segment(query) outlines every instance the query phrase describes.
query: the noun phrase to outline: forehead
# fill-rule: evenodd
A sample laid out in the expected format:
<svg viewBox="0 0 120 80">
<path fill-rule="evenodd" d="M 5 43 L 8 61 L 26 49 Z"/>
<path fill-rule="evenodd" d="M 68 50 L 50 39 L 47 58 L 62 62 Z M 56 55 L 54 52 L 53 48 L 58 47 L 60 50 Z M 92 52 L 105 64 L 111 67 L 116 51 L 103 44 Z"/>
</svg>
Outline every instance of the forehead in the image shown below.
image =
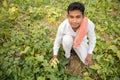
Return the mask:
<svg viewBox="0 0 120 80">
<path fill-rule="evenodd" d="M 76 16 L 77 15 L 82 15 L 82 12 L 79 10 L 71 10 L 73 11 L 69 11 L 68 15 Z"/>
</svg>

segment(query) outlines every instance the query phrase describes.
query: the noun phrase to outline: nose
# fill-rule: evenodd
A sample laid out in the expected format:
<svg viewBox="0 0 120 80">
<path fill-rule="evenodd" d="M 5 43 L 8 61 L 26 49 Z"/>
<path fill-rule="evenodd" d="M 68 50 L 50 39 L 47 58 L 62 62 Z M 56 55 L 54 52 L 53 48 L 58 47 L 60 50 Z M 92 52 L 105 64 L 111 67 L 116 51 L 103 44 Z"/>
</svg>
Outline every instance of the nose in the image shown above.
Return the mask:
<svg viewBox="0 0 120 80">
<path fill-rule="evenodd" d="M 77 21 L 74 17 L 73 22 L 77 22 Z"/>
</svg>

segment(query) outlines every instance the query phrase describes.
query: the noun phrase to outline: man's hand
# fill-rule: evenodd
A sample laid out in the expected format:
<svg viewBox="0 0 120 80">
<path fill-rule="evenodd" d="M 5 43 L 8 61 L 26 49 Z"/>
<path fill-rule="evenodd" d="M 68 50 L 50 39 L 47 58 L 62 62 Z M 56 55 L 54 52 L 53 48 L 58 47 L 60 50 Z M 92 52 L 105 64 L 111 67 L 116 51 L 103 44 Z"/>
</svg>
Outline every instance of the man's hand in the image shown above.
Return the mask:
<svg viewBox="0 0 120 80">
<path fill-rule="evenodd" d="M 50 59 L 49 63 L 51 64 L 54 59 L 57 58 L 57 55 L 55 55 Z"/>
<path fill-rule="evenodd" d="M 53 68 L 57 68 L 57 66 L 59 63 L 58 58 L 57 60 L 57 55 L 54 55 L 51 59 L 49 63 L 50 63 L 50 64 Z"/>
<path fill-rule="evenodd" d="M 92 54 L 89 54 L 88 52 L 87 58 L 86 56 L 85 63 L 88 65 L 86 66 L 91 66 L 93 64 L 92 59 Z"/>
</svg>

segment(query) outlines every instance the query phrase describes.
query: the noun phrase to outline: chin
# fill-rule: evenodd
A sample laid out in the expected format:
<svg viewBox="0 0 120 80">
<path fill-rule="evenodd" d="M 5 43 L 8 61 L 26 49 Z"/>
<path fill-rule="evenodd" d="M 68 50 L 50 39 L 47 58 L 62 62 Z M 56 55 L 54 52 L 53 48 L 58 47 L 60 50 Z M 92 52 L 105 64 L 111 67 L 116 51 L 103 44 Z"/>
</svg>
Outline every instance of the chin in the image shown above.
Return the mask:
<svg viewBox="0 0 120 80">
<path fill-rule="evenodd" d="M 73 27 L 71 28 L 76 29 L 78 27 Z"/>
<path fill-rule="evenodd" d="M 71 27 L 75 29 L 79 27 L 77 26 L 73 26 L 74 27 Z"/>
</svg>

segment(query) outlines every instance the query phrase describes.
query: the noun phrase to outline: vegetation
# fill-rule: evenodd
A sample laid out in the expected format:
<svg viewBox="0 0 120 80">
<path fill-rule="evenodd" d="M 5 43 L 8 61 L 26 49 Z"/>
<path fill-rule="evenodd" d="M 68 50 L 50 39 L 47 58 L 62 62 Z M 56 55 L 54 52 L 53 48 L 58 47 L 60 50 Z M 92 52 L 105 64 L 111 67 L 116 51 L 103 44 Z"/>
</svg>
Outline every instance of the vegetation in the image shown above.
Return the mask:
<svg viewBox="0 0 120 80">
<path fill-rule="evenodd" d="M 120 61 L 120 27 L 120 1 L 118 0 L 0 0 L 0 80 L 83 80 L 81 79 L 88 80 L 119 80 L 120 78 L 120 65 L 119 67 Z M 63 57 L 59 57 L 63 59 L 58 59 L 59 61 L 59 65 L 55 68 L 51 67 L 49 64 L 49 60 L 53 54 L 53 43 L 57 28 L 61 21 L 62 21 L 66 18 L 65 13 L 66 15 L 66 9 L 69 3 L 73 2 L 74 1 L 80 1 L 84 3 L 86 7 L 86 11 L 85 14 L 95 23 L 96 27 L 97 44 L 95 49 L 93 55 L 94 64 L 88 68 L 89 67 L 83 66 L 86 68 L 82 68 L 84 72 L 82 72 L 83 76 L 76 75 L 68 71 L 66 71 L 64 67 L 67 62 L 65 58 Z M 62 47 L 59 51 L 59 55 L 63 55 L 63 52 Z"/>
</svg>

